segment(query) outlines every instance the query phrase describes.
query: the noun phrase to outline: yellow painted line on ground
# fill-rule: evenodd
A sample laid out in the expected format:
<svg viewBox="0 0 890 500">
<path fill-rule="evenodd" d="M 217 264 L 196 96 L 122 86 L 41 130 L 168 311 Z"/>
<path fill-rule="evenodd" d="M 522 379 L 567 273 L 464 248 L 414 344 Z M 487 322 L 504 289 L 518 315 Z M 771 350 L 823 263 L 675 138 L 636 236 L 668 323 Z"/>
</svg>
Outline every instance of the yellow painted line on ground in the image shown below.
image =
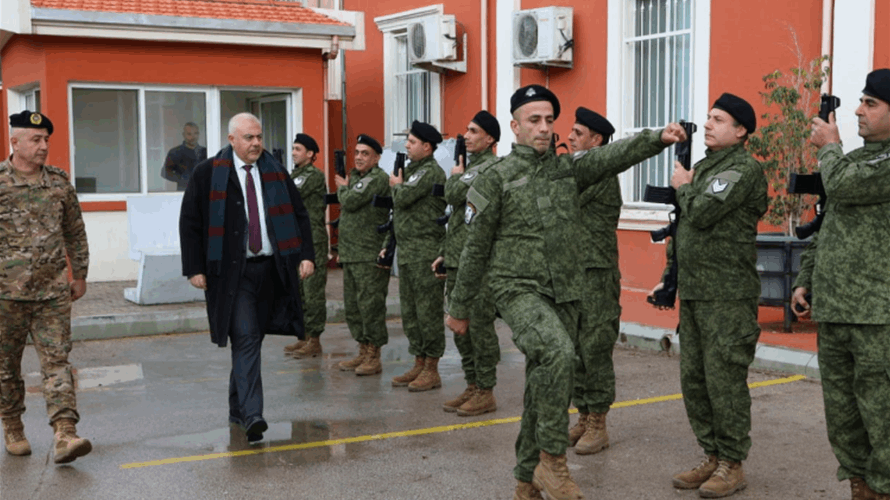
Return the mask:
<svg viewBox="0 0 890 500">
<path fill-rule="evenodd" d="M 132 469 L 191 462 L 273 453 L 373 441 L 440 433 L 499 425 L 520 422 L 521 416 L 506 418 L 418 429 L 311 442 L 229 452 L 225 452 L 131 463 L 121 465 L 120 469 Z M 622 408 L 682 399 L 682 393 L 663 396 L 625 401 L 613 404 L 610 408 Z M 748 384 L 752 388 L 756 388 L 790 383 L 805 379 L 803 375 L 798 375 L 785 378 L 774 379 Z M 569 413 L 577 413 L 577 409 L 571 409 Z"/>
</svg>

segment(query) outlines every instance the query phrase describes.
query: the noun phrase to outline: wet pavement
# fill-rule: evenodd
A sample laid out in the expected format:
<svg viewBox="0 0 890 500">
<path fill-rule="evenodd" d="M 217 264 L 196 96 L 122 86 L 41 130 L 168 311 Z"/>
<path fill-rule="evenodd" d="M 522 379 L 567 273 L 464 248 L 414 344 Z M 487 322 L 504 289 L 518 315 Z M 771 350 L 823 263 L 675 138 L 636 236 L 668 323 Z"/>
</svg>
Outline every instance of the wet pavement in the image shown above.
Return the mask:
<svg viewBox="0 0 890 500">
<path fill-rule="evenodd" d="M 265 417 L 271 426 L 260 445 L 248 445 L 242 432 L 227 425 L 227 389 L 231 350 L 211 345 L 208 333 L 164 335 L 75 343 L 71 357 L 79 376 L 80 435 L 92 439 L 94 452 L 66 466 L 55 466 L 51 459 L 51 436 L 40 391 L 39 365 L 32 347 L 26 348 L 24 366 L 28 391 L 25 427 L 35 453 L 27 458 L 0 454 L 0 499 L 217 499 L 221 498 L 404 499 L 508 499 L 513 495 L 513 448 L 522 408 L 524 358 L 511 343 L 507 327 L 498 325 L 503 360 L 498 369 L 498 412 L 466 418 L 442 412 L 441 403 L 464 389 L 459 359 L 449 334 L 448 349 L 440 364 L 444 388 L 418 394 L 390 387 L 390 379 L 413 365 L 398 319 L 388 322 L 391 338 L 383 352 L 384 374 L 362 378 L 336 369 L 336 363 L 354 354 L 355 346 L 344 324 L 330 324 L 322 337 L 323 357 L 297 361 L 281 354 L 291 338 L 267 336 L 263 349 L 263 380 L 265 388 Z M 581 457 L 569 451 L 569 468 L 588 499 L 698 499 L 696 492 L 674 490 L 670 484 L 671 474 L 698 464 L 700 453 L 685 417 L 680 391 L 678 357 L 620 346 L 615 352 L 618 405 L 610 412 L 608 424 L 612 447 L 601 454 Z M 848 484 L 835 481 L 836 463 L 826 437 L 820 384 L 784 373 L 751 372 L 751 383 L 774 383 L 753 388 L 753 447 L 745 467 L 749 487 L 733 498 L 766 499 L 849 498 Z"/>
</svg>

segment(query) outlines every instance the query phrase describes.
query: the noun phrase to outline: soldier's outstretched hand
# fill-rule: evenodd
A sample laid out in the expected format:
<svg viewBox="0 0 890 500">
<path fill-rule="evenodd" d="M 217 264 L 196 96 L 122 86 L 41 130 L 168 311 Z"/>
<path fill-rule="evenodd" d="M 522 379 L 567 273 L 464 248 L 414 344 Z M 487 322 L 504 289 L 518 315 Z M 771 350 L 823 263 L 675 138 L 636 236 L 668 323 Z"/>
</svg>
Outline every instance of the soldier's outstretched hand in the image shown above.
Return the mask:
<svg viewBox="0 0 890 500">
<path fill-rule="evenodd" d="M 661 139 L 664 144 L 673 144 L 687 140 L 687 135 L 685 129 L 678 123 L 670 123 L 662 130 Z"/>
</svg>

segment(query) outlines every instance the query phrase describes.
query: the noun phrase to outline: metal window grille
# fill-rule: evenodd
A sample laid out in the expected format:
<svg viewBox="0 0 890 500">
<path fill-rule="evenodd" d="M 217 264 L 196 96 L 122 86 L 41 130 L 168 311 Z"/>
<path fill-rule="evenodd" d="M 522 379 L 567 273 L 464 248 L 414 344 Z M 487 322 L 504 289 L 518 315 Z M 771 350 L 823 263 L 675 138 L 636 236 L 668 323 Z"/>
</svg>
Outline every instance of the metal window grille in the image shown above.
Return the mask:
<svg viewBox="0 0 890 500">
<path fill-rule="evenodd" d="M 395 37 L 397 48 L 397 62 L 394 74 L 396 91 L 393 95 L 394 102 L 393 107 L 393 135 L 397 137 L 405 136 L 413 121 L 431 122 L 432 108 L 431 72 L 415 68 L 410 65 L 408 57 L 408 37 L 406 32 Z"/>
<path fill-rule="evenodd" d="M 625 94 L 624 125 L 623 129 L 626 135 L 632 135 L 645 128 L 654 129 L 660 128 L 673 121 L 692 119 L 692 81 L 693 13 L 696 0 L 629 0 L 630 15 L 626 16 L 624 44 L 627 64 Z M 675 156 L 671 147 L 670 149 L 633 167 L 625 178 L 629 183 L 626 193 L 630 195 L 630 201 L 641 202 L 646 184 L 668 186 Z"/>
</svg>

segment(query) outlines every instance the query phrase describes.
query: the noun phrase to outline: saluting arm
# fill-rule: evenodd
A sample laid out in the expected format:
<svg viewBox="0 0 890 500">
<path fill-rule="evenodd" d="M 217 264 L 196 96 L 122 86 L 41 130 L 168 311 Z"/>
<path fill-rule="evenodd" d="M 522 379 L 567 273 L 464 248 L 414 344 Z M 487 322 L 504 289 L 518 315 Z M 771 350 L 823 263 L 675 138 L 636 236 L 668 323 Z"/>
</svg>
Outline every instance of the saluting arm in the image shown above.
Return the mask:
<svg viewBox="0 0 890 500">
<path fill-rule="evenodd" d="M 850 205 L 865 205 L 879 203 L 890 202 L 890 169 L 887 165 L 887 160 L 871 163 L 867 161 L 855 162 L 845 155 L 839 144 L 833 143 L 822 147 L 817 155 L 820 161 L 820 169 L 826 194 L 830 200 Z"/>
</svg>

